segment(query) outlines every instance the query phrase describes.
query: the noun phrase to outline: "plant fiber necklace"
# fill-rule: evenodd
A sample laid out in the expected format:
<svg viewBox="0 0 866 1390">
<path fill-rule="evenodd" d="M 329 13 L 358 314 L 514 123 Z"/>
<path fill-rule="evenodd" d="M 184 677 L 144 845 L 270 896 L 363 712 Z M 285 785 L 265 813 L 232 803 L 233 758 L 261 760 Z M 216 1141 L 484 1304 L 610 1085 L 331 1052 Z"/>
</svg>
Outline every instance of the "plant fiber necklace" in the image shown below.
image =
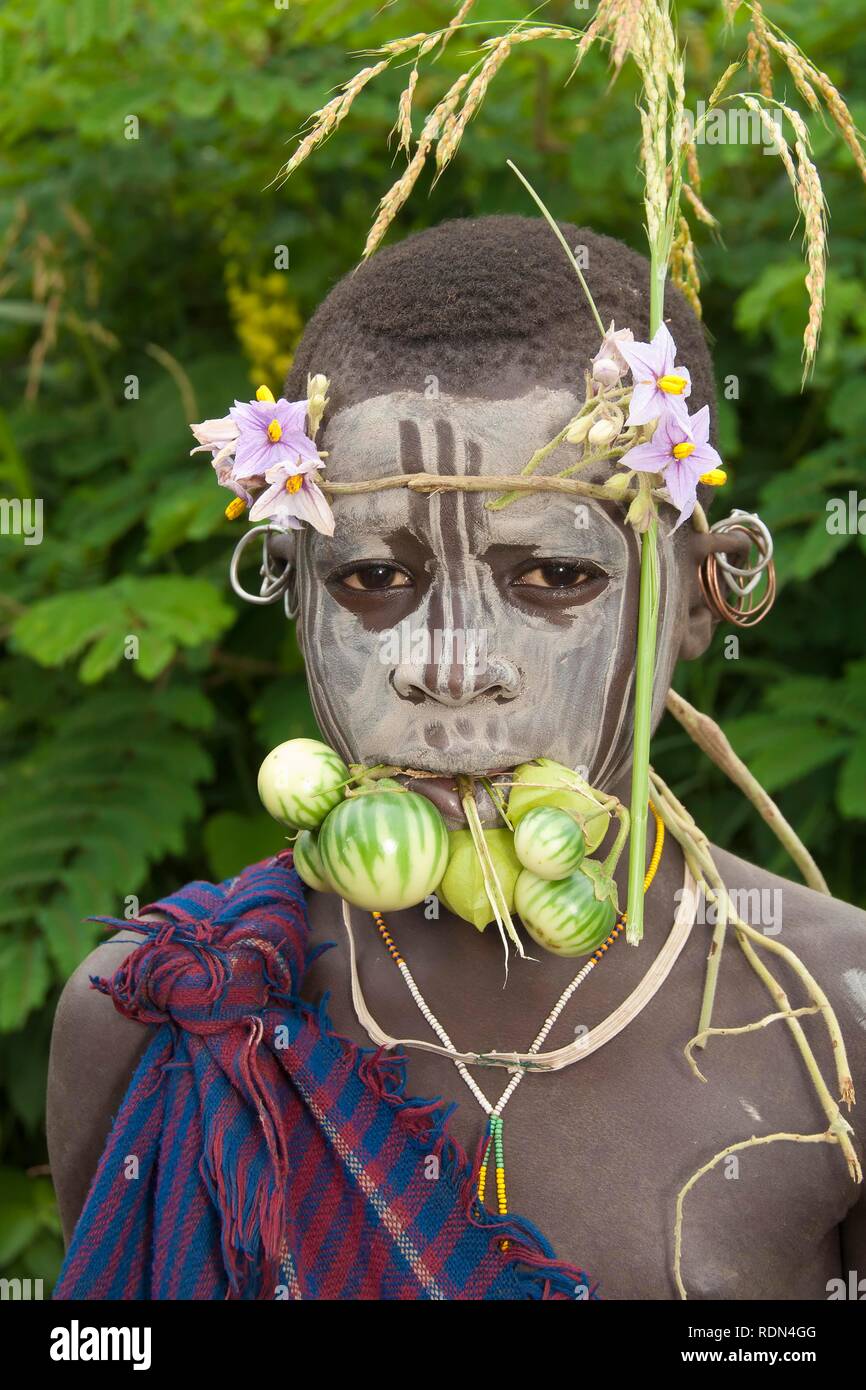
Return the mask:
<svg viewBox="0 0 866 1390">
<path fill-rule="evenodd" d="M 491 1149 L 494 1159 L 498 1215 L 506 1216 L 508 1212 L 504 1152 L 502 1112 L 526 1074 L 526 1067 L 515 1067 L 511 1079 L 496 1104 L 492 1105 L 472 1076 L 446 1031 L 425 1001 L 380 912 L 373 910 L 371 914 L 388 952 L 401 974 L 420 1012 L 448 1052 L 455 1054 L 454 1065 L 465 1083 L 488 1118 L 484 1149 L 479 1171 L 477 1197 L 483 1206 Z M 614 928 L 564 990 L 548 1015 L 529 1049 L 529 1055 L 537 1055 L 568 1001 L 625 929 L 626 915 L 623 911 L 618 916 Z M 649 804 L 655 820 L 656 834 L 654 849 L 644 880 L 643 893 L 647 892 L 657 872 L 664 843 L 664 824 L 651 800 Z M 502 1241 L 502 1250 L 507 1249 L 507 1241 Z"/>
</svg>

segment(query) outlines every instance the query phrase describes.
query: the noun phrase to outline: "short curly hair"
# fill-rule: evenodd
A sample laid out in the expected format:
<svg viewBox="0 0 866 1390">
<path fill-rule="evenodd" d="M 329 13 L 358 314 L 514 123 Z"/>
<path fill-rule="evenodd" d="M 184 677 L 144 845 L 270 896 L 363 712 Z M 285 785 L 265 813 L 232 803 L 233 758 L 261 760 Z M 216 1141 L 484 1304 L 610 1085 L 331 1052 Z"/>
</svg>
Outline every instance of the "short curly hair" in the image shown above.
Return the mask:
<svg viewBox="0 0 866 1390">
<path fill-rule="evenodd" d="M 598 349 L 599 333 L 579 281 L 546 221 L 515 214 L 449 220 L 386 247 L 339 280 L 308 322 L 287 377 L 284 391 L 289 400 L 305 396 L 307 373 L 325 373 L 331 381 L 330 412 L 371 396 L 401 389 L 422 390 L 433 376 L 441 393 L 499 398 L 522 395 L 536 384 L 582 389 L 583 373 Z M 649 262 L 623 243 L 585 228 L 559 223 L 569 246 L 584 248 L 583 268 L 605 327 L 612 321 L 645 341 L 649 328 Z M 703 329 L 683 295 L 669 284 L 665 299 L 665 317 L 692 378 L 691 410 L 709 403 L 715 427 L 715 396 L 712 362 Z"/>
</svg>

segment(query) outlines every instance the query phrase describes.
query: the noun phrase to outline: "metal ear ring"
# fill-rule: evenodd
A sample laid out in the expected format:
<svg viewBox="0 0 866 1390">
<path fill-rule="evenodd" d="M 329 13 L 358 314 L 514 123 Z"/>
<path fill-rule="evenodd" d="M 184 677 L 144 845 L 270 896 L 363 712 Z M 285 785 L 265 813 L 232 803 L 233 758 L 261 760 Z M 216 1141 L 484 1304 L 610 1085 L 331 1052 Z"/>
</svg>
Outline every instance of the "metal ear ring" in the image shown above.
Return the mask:
<svg viewBox="0 0 866 1390">
<path fill-rule="evenodd" d="M 711 533 L 720 534 L 741 532 L 750 542 L 745 565 L 735 566 L 723 552 L 713 552 L 706 556 L 699 569 L 699 581 L 707 604 L 723 620 L 741 627 L 752 627 L 768 615 L 776 598 L 776 579 L 773 558 L 773 541 L 770 531 L 757 515 L 734 509 L 730 516 L 714 524 L 710 529 Z M 763 576 L 766 580 L 763 591 L 759 593 Z"/>
<path fill-rule="evenodd" d="M 252 604 L 267 605 L 278 601 L 283 595 L 287 616 L 294 617 L 297 612 L 297 599 L 293 596 L 290 604 L 290 594 L 293 590 L 294 565 L 288 562 L 281 566 L 269 549 L 268 538 L 269 534 L 283 535 L 281 527 L 266 523 L 251 528 L 243 534 L 235 547 L 229 566 L 229 577 L 232 588 L 239 597 Z M 256 535 L 262 538 L 262 558 L 259 573 L 262 579 L 258 595 L 246 590 L 239 579 L 239 569 L 241 560 L 247 547 Z"/>
</svg>

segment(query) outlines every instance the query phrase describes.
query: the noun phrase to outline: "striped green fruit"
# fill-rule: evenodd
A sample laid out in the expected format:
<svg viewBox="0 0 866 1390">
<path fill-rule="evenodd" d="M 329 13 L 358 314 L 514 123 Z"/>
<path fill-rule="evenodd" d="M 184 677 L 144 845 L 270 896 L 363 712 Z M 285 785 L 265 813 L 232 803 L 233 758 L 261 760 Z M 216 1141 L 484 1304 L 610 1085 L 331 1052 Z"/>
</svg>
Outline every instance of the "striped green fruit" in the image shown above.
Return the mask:
<svg viewBox="0 0 866 1390">
<path fill-rule="evenodd" d="M 329 812 L 343 799 L 345 783 L 350 775 L 348 768 L 335 752 L 322 742 L 307 738 L 298 738 L 283 743 L 274 748 L 263 761 L 258 774 L 258 792 L 263 805 L 273 818 L 294 829 L 316 830 Z"/>
<path fill-rule="evenodd" d="M 566 879 L 554 881 L 543 879 L 525 868 L 518 879 L 515 890 L 515 908 L 528 934 L 539 945 L 558 956 L 577 957 L 591 953 L 606 939 L 615 924 L 616 913 L 610 900 L 598 901 L 591 879 L 580 868 Z"/>
<path fill-rule="evenodd" d="M 533 762 L 520 765 L 514 772 L 507 808 L 510 821 L 515 827 L 530 810 L 538 806 L 551 806 L 567 811 L 581 823 L 585 836 L 587 852 L 592 853 L 604 839 L 610 820 L 608 812 L 600 812 L 590 786 L 573 770 L 546 758 L 539 758 Z"/>
<path fill-rule="evenodd" d="M 480 863 L 470 830 L 448 831 L 449 849 L 448 867 L 435 892 L 445 908 L 482 931 L 496 918 L 486 892 Z M 514 849 L 514 839 L 510 830 L 498 828 L 483 830 L 485 841 L 496 871 L 509 912 L 514 909 L 514 885 L 523 868 Z"/>
<path fill-rule="evenodd" d="M 312 831 L 304 830 L 298 834 L 293 846 L 293 864 L 303 882 L 308 886 L 320 892 L 333 892 L 333 888 L 325 873 L 320 854 L 316 835 Z"/>
<path fill-rule="evenodd" d="M 580 826 L 568 812 L 551 806 L 539 806 L 527 812 L 519 822 L 514 839 L 514 849 L 521 864 L 540 878 L 548 880 L 561 879 L 569 876 L 578 868 L 586 853 L 586 841 Z"/>
<path fill-rule="evenodd" d="M 324 870 L 335 891 L 352 904 L 370 910 L 393 911 L 418 904 L 434 891 L 446 870 L 448 855 L 448 838 L 443 818 L 430 801 L 416 792 L 383 790 L 347 798 L 325 820 L 317 842 Z"/>
</svg>

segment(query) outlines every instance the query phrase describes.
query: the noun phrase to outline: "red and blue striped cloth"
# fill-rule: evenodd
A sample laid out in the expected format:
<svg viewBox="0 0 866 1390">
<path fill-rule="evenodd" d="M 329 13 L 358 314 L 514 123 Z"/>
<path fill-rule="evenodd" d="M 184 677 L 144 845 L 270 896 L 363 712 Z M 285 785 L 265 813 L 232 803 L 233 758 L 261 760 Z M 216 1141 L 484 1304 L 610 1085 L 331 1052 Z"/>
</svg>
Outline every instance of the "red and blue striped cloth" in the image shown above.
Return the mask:
<svg viewBox="0 0 866 1390">
<path fill-rule="evenodd" d="M 332 1032 L 323 1008 L 312 1008 L 298 993 L 311 955 L 303 886 L 286 851 L 220 886 L 198 881 L 143 911 L 161 913 L 168 921 L 133 923 L 145 937 L 111 980 L 93 980 L 124 1015 L 154 1026 L 154 1033 L 119 1109 L 53 1295 L 58 1299 L 439 1300 L 587 1299 L 600 1296 L 585 1272 L 558 1262 L 544 1237 L 528 1222 L 491 1213 L 476 1201 L 477 1169 L 447 1131 L 448 1105 L 405 1097 L 405 1058 L 357 1046 Z M 98 919 L 121 929 L 131 922 Z"/>
</svg>

